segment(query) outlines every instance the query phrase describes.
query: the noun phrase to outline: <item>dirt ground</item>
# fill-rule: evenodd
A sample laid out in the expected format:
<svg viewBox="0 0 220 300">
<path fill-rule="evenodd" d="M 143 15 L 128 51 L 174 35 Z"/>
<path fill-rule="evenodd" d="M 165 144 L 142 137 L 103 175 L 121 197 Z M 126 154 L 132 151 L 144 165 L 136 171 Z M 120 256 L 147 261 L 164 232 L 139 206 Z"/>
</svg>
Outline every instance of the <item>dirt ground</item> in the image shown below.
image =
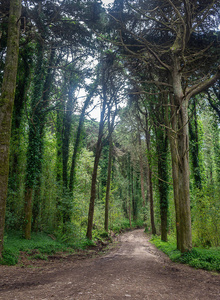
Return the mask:
<svg viewBox="0 0 220 300">
<path fill-rule="evenodd" d="M 201 300 L 220 299 L 220 274 L 216 274 L 200 270 L 196 270 L 184 265 L 176 264 L 170 261 L 167 257 L 148 242 L 147 236 L 141 228 L 121 235 L 116 245 L 104 255 L 100 255 L 93 257 L 88 257 L 88 253 L 85 255 L 72 255 L 62 259 L 58 256 L 52 257 L 47 261 L 38 261 L 30 265 L 30 262 L 25 263 L 21 266 L 0 266 L 0 299 L 8 300 L 51 299 L 92 300 L 101 299 L 105 300 L 122 299 L 147 299 L 152 300 L 156 299 L 179 300 Z"/>
</svg>

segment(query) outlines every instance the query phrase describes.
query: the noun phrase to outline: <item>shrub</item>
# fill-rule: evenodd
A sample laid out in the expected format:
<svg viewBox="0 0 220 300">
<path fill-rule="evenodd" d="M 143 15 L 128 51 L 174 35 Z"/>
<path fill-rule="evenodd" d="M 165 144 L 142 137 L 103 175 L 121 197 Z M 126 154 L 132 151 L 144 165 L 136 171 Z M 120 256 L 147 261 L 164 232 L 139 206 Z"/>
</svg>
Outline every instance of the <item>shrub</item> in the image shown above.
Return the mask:
<svg viewBox="0 0 220 300">
<path fill-rule="evenodd" d="M 182 254 L 179 250 L 176 249 L 176 246 L 172 239 L 172 237 L 170 242 L 162 242 L 158 236 L 154 236 L 151 240 L 152 243 L 159 249 L 169 256 L 172 261 L 187 264 L 195 268 L 198 268 L 207 270 L 212 271 L 216 271 L 220 272 L 220 248 L 212 248 L 208 249 L 200 248 L 194 248 L 190 251 Z"/>
</svg>

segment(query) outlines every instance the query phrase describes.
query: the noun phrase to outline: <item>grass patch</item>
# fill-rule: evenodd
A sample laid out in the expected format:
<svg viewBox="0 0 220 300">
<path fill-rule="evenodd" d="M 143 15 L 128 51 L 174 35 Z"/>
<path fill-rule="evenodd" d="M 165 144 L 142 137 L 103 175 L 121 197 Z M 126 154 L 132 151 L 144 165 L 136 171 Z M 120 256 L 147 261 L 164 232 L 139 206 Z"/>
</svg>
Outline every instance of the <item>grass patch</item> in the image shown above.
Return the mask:
<svg viewBox="0 0 220 300">
<path fill-rule="evenodd" d="M 220 247 L 216 248 L 205 249 L 196 247 L 192 249 L 192 251 L 183 254 L 178 250 L 176 248 L 176 244 L 173 238 L 172 238 L 167 242 L 162 242 L 158 236 L 154 236 L 151 240 L 151 244 L 152 243 L 159 249 L 169 256 L 169 257 L 172 261 L 187 264 L 195 268 L 199 269 L 203 269 L 211 271 L 215 271 L 220 272 Z"/>
</svg>

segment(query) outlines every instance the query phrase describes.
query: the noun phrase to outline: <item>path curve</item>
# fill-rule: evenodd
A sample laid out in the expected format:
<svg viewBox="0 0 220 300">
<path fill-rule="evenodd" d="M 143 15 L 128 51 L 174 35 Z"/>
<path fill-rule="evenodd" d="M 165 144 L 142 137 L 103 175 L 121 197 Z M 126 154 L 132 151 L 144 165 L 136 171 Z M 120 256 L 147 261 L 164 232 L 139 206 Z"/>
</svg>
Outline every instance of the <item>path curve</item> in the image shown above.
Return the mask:
<svg viewBox="0 0 220 300">
<path fill-rule="evenodd" d="M 202 270 L 196 270 L 184 265 L 176 264 L 172 262 L 162 253 L 149 243 L 146 234 L 141 230 L 135 230 L 124 234 L 119 237 L 119 247 L 108 254 L 104 256 L 82 260 L 70 259 L 60 262 L 50 263 L 38 268 L 4 267 L 0 267 L 0 300 L 27 300 L 31 299 L 46 300 L 52 299 L 61 300 L 67 299 L 76 300 L 96 300 L 100 299 L 107 300 L 137 299 L 144 300 L 205 300 L 220 299 L 220 275 L 213 274 Z"/>
</svg>

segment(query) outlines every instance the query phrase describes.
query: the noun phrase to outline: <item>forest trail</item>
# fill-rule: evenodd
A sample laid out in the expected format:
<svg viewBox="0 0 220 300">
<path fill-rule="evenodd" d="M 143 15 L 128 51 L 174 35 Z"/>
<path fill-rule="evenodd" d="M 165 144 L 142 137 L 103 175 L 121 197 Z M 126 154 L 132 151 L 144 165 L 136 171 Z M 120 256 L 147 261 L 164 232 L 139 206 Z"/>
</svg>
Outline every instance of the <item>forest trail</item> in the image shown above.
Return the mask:
<svg viewBox="0 0 220 300">
<path fill-rule="evenodd" d="M 24 300 L 35 299 L 46 300 L 51 299 L 62 300 L 66 299 L 77 300 L 96 300 L 101 299 L 106 300 L 123 299 L 158 300 L 162 299 L 171 300 L 203 300 L 220 299 L 220 275 L 213 274 L 202 270 L 196 270 L 184 265 L 179 265 L 172 262 L 162 253 L 149 243 L 146 234 L 140 229 L 120 235 L 117 247 L 106 255 L 82 260 L 77 259 L 71 256 L 67 259 L 44 263 L 44 265 L 22 268 L 18 266 L 12 267 L 0 266 L 0 300 Z"/>
</svg>

